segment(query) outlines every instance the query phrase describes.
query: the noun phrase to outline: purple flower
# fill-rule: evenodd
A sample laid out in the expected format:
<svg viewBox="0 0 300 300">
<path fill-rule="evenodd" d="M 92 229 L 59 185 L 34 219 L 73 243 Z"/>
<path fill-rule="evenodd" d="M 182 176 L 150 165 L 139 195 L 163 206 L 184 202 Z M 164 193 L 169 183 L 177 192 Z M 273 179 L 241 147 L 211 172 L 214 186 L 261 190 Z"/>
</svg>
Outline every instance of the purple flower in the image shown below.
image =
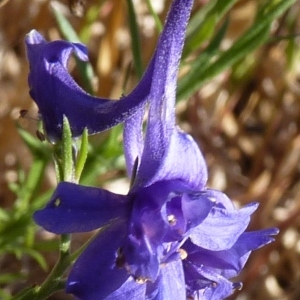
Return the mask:
<svg viewBox="0 0 300 300">
<path fill-rule="evenodd" d="M 61 138 L 62 133 L 63 115 L 67 117 L 70 123 L 73 137 L 80 136 L 86 126 L 90 135 L 108 129 L 117 124 L 125 120 L 137 111 L 137 109 L 144 105 L 148 95 L 152 81 L 153 65 L 154 59 L 157 51 L 159 51 L 159 45 L 143 77 L 139 83 L 129 95 L 122 97 L 120 101 L 100 98 L 92 96 L 79 87 L 69 73 L 67 67 L 68 61 L 72 52 L 82 61 L 88 61 L 87 48 L 82 44 L 58 40 L 51 42 L 47 42 L 36 30 L 32 30 L 27 36 L 25 41 L 30 68 L 30 72 L 28 77 L 28 81 L 30 88 L 30 95 L 37 104 L 43 123 L 45 133 L 49 141 L 54 143 Z"/>
<path fill-rule="evenodd" d="M 228 281 L 240 272 L 252 251 L 274 240 L 271 236 L 277 234 L 278 230 L 273 229 L 251 232 L 245 232 L 252 214 L 258 206 L 255 202 L 239 210 L 235 209 L 232 203 L 223 193 L 206 188 L 207 178 L 207 168 L 203 157 L 195 140 L 175 126 L 175 95 L 177 71 L 182 50 L 185 31 L 193 0 L 175 0 L 172 5 L 154 58 L 151 85 L 147 99 L 149 106 L 149 112 L 145 136 L 142 131 L 145 108 L 140 106 L 134 115 L 125 122 L 124 131 L 124 149 L 128 173 L 132 180 L 132 185 L 127 195 L 120 195 L 98 188 L 86 187 L 66 182 L 60 183 L 45 208 L 35 213 L 34 218 L 37 223 L 52 232 L 60 234 L 91 231 L 106 226 L 91 242 L 76 261 L 69 275 L 66 290 L 80 299 L 125 299 L 155 299 L 159 300 L 171 299 L 186 300 L 187 296 L 197 299 L 224 299 L 242 284 Z"/>
</svg>

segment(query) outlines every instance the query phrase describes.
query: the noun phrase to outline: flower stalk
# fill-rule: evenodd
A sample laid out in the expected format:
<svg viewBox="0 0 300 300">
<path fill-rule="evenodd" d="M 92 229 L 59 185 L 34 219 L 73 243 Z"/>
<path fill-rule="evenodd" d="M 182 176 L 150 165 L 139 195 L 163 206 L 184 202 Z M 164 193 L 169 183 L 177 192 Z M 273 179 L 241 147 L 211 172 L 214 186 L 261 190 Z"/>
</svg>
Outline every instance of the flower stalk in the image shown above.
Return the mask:
<svg viewBox="0 0 300 300">
<path fill-rule="evenodd" d="M 59 144 L 55 145 L 56 155 L 55 154 L 56 176 L 63 181 L 78 183 L 86 161 L 88 148 L 88 137 L 86 128 L 83 132 L 80 145 L 80 150 L 77 157 L 76 152 L 76 147 L 75 142 L 72 136 L 71 128 L 67 118 L 65 116 L 63 122 L 62 140 Z M 60 237 L 59 256 L 58 260 L 45 281 L 40 286 L 36 286 L 15 296 L 12 300 L 39 300 L 46 299 L 53 293 L 64 289 L 67 281 L 63 279 L 64 274 L 67 269 L 73 262 L 75 260 L 82 250 L 76 252 L 70 255 L 71 235 L 69 234 L 63 234 Z M 60 206 L 60 199 L 57 199 L 56 205 Z"/>
</svg>

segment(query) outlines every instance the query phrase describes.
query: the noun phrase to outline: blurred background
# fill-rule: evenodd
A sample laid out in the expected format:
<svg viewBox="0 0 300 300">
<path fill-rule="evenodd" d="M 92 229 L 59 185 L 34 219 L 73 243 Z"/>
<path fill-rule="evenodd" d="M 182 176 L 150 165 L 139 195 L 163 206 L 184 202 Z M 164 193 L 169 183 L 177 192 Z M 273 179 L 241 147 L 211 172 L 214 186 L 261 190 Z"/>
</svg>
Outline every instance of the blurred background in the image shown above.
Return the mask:
<svg viewBox="0 0 300 300">
<path fill-rule="evenodd" d="M 285 300 L 300 299 L 300 150 L 300 30 L 300 1 L 227 0 L 195 0 L 194 8 L 184 52 L 178 91 L 178 124 L 196 139 L 205 156 L 209 171 L 209 186 L 224 191 L 238 207 L 257 200 L 261 205 L 254 215 L 249 229 L 254 230 L 275 226 L 282 230 L 275 242 L 253 253 L 240 277 L 244 284 L 243 290 L 236 292 L 230 299 L 256 299 Z M 137 18 L 128 12 L 128 0 L 62 0 L 58 1 L 40 0 L 1 0 L 0 5 L 0 288 L 0 299 L 8 299 L 13 294 L 28 286 L 41 283 L 55 262 L 57 253 L 57 239 L 53 235 L 36 228 L 31 219 L 32 212 L 46 202 L 56 184 L 55 172 L 51 157 L 51 145 L 36 138 L 36 130 L 40 128 L 37 108 L 30 98 L 27 81 L 28 69 L 24 44 L 25 35 L 32 29 L 38 30 L 48 40 L 62 39 L 79 40 L 87 45 L 90 59 L 88 82 L 72 58 L 69 68 L 76 81 L 86 90 L 96 95 L 118 99 L 123 93 L 127 93 L 135 86 L 141 73 L 145 68 L 155 48 L 159 30 L 159 20 L 163 23 L 171 0 L 132 0 Z M 82 183 L 104 187 L 119 193 L 126 193 L 128 186 L 122 149 L 121 125 L 114 129 L 90 138 L 89 159 L 82 178 Z M 130 29 L 133 19 L 137 22 L 140 45 L 136 44 Z M 74 249 L 87 240 L 85 235 L 75 235 Z M 48 299 L 73 299 L 61 292 Z M 19 118 L 22 109 L 29 110 L 25 118 Z M 137 59 L 133 53 L 140 54 L 140 64 L 136 63 Z"/>
</svg>

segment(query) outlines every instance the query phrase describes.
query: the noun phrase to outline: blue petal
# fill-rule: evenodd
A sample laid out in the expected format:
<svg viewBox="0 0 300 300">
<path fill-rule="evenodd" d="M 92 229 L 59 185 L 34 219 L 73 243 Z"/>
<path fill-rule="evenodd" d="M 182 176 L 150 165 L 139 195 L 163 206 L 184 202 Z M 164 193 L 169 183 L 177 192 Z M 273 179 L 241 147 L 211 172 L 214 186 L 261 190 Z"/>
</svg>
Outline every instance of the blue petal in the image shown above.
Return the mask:
<svg viewBox="0 0 300 300">
<path fill-rule="evenodd" d="M 206 195 L 200 192 L 201 193 L 189 193 L 183 194 L 182 199 L 182 210 L 183 214 L 188 226 L 188 230 L 202 223 L 206 218 L 210 212 L 214 204 Z"/>
<path fill-rule="evenodd" d="M 268 244 L 274 241 L 274 238 L 271 236 L 278 234 L 279 230 L 276 228 L 270 228 L 268 229 L 243 233 L 232 248 L 226 251 L 221 251 L 220 255 L 218 255 L 222 260 L 226 260 L 230 266 L 227 268 L 223 268 L 222 275 L 228 278 L 232 277 L 237 276 L 246 263 L 251 252 L 262 247 L 263 246 Z"/>
<path fill-rule="evenodd" d="M 42 116 L 46 134 L 48 138 L 51 142 L 55 142 L 61 138 L 62 129 L 63 115 L 67 117 L 71 125 L 73 136 L 75 137 L 80 135 L 86 126 L 90 134 L 105 130 L 125 120 L 136 112 L 145 102 L 149 93 L 152 79 L 154 59 L 152 59 L 142 79 L 133 91 L 127 96 L 122 97 L 121 101 L 116 101 L 94 97 L 88 94 L 80 88 L 70 75 L 67 68 L 67 62 L 72 52 L 75 51 L 76 55 L 81 59 L 87 60 L 86 49 L 82 44 L 60 41 L 55 41 L 48 43 L 43 39 L 37 31 L 33 30 L 26 36 L 26 45 L 30 69 L 29 79 L 30 93 L 37 105 Z"/>
<path fill-rule="evenodd" d="M 200 267 L 204 265 L 214 270 L 216 274 L 219 274 L 227 278 L 231 278 L 237 276 L 241 270 L 244 266 L 251 252 L 275 240 L 271 236 L 276 234 L 279 232 L 275 227 L 270 229 L 262 230 L 260 231 L 246 232 L 241 235 L 236 242 L 231 248 L 227 250 L 217 251 L 213 251 L 201 248 L 195 245 L 188 239 L 183 246 L 183 248 L 188 254 L 187 260 Z"/>
<path fill-rule="evenodd" d="M 139 284 L 134 281 L 132 277 L 129 277 L 125 283 L 117 290 L 107 297 L 105 300 L 127 300 L 131 299 L 138 300 L 144 300 L 145 296 L 146 284 Z"/>
<path fill-rule="evenodd" d="M 177 240 L 185 232 L 181 232 L 179 236 L 174 231 L 176 231 L 176 227 L 171 226 L 168 221 L 168 213 L 176 213 L 172 210 L 180 211 L 175 215 L 176 219 L 182 219 L 182 212 L 174 206 L 178 205 L 171 199 L 179 197 L 180 198 L 184 192 L 189 192 L 190 190 L 179 181 L 160 181 L 162 182 L 157 182 L 149 187 L 132 190 L 128 196 L 134 204 L 131 218 L 132 228 L 143 228 L 143 233 L 148 236 L 148 238 L 153 245 L 157 246 L 164 242 Z"/>
<path fill-rule="evenodd" d="M 137 233 L 138 230 L 134 228 L 142 228 L 143 235 L 147 235 L 147 237 L 154 248 L 163 243 L 177 241 L 184 237 L 186 230 L 196 226 L 206 218 L 212 207 L 214 205 L 207 196 L 200 193 L 196 193 L 180 181 L 163 181 L 157 182 L 148 187 L 142 188 L 138 188 L 131 190 L 128 196 L 134 204 L 131 217 L 132 227 Z"/>
<path fill-rule="evenodd" d="M 116 265 L 117 252 L 123 242 L 126 235 L 126 224 L 123 222 L 117 222 L 108 227 L 104 232 L 100 232 L 97 236 L 88 246 L 76 261 L 69 275 L 66 289 L 67 293 L 71 293 L 80 299 L 89 300 L 99 300 L 104 299 L 122 286 L 124 282 L 128 279 L 128 275 L 124 268 L 118 268 Z"/>
<path fill-rule="evenodd" d="M 223 208 L 220 208 L 216 206 L 212 208 L 206 219 L 198 226 L 192 229 L 190 236 L 192 242 L 200 247 L 210 250 L 216 251 L 228 249 L 232 247 L 239 237 L 245 230 L 250 222 L 250 218 L 251 214 L 255 211 L 258 205 L 257 203 L 252 203 L 239 210 L 229 211 Z"/>
<path fill-rule="evenodd" d="M 161 212 L 162 208 L 169 199 L 169 194 L 173 192 L 173 188 L 176 188 L 176 183 L 170 182 L 159 182 L 149 187 L 140 189 L 134 192 L 132 190 L 128 196 L 133 204 L 132 212 L 129 224 L 129 234 L 124 249 L 124 254 L 131 274 L 138 278 L 146 278 L 154 281 L 157 277 L 159 269 L 159 260 L 157 254 L 157 248 L 163 241 L 163 239 L 170 229 L 170 227 L 166 221 L 162 218 Z"/>
<path fill-rule="evenodd" d="M 215 203 L 217 207 L 226 209 L 229 212 L 233 212 L 236 210 L 234 206 L 232 201 L 223 193 L 217 190 L 210 189 L 206 189 L 201 192 L 204 196 L 209 198 L 211 201 L 215 202 Z"/>
<path fill-rule="evenodd" d="M 162 181 L 145 188 L 138 189 L 137 191 L 131 191 L 128 196 L 133 204 L 132 213 L 129 222 L 129 234 L 123 250 L 129 272 L 136 277 L 145 279 L 156 280 L 159 270 L 160 257 L 157 249 L 165 242 L 175 241 L 176 242 L 184 237 L 186 224 L 181 211 L 181 197 L 186 188 L 181 182 L 171 181 L 166 182 Z M 175 223 L 168 222 L 168 215 L 174 216 Z"/>
<path fill-rule="evenodd" d="M 201 274 L 205 277 L 211 280 L 212 284 L 206 288 L 204 289 L 203 293 L 204 299 L 215 300 L 225 299 L 226 298 L 232 294 L 234 290 L 234 286 L 233 285 L 230 281 L 223 277 L 213 273 L 209 270 L 204 267 L 202 268 L 201 269 Z"/>
<path fill-rule="evenodd" d="M 78 232 L 87 232 L 101 227 L 115 219 L 127 219 L 130 211 L 130 206 L 126 197 L 126 196 L 116 194 L 98 188 L 86 187 L 67 182 L 61 182 L 58 186 L 51 198 L 49 202 L 44 209 L 35 212 L 34 217 L 35 222 L 49 231 L 58 234 Z"/>
<path fill-rule="evenodd" d="M 124 152 L 126 163 L 128 178 L 136 175 L 137 174 L 132 174 L 134 165 L 136 162 L 138 168 L 139 161 L 141 158 L 144 143 L 143 138 L 142 125 L 144 113 L 145 112 L 144 108 L 141 108 L 130 118 L 124 122 L 123 141 L 124 148 Z"/>
<path fill-rule="evenodd" d="M 229 280 L 210 269 L 204 266 L 197 267 L 188 261 L 184 260 L 183 263 L 186 282 L 187 286 L 188 294 L 194 298 L 192 299 L 205 300 L 217 300 L 224 299 L 229 296 L 233 293 L 234 286 Z"/>
<path fill-rule="evenodd" d="M 43 52 L 46 45 L 47 45 L 47 41 L 43 38 L 43 36 L 39 34 L 36 30 L 32 30 L 26 37 L 26 40 L 25 40 L 27 48 L 26 47 L 27 53 L 27 57 L 30 63 L 30 68 L 34 69 L 38 63 L 37 57 L 39 56 L 41 52 Z M 29 74 L 29 82 L 31 78 Z M 35 45 L 34 47 L 29 45 Z"/>
<path fill-rule="evenodd" d="M 148 283 L 146 293 L 146 300 L 162 300 L 171 299 L 182 300 L 186 300 L 186 291 L 185 282 L 182 264 L 181 260 L 177 260 L 167 264 L 161 267 L 160 275 L 157 280 L 153 283 Z"/>
<path fill-rule="evenodd" d="M 160 131 L 149 125 L 149 133 L 152 127 L 151 135 L 152 135 L 153 142 L 145 147 L 140 168 L 138 173 L 138 177 L 140 185 L 149 185 L 156 181 L 165 180 L 181 180 L 192 189 L 198 190 L 202 190 L 207 182 L 207 169 L 205 161 L 199 147 L 190 135 L 175 129 L 170 133 L 170 137 L 164 137 L 166 142 L 162 142 L 160 146 L 158 143 Z"/>
<path fill-rule="evenodd" d="M 135 278 L 141 280 L 156 280 L 159 270 L 159 263 L 156 251 L 156 249 L 151 247 L 152 246 L 149 241 L 147 237 L 141 232 L 139 236 L 131 234 L 130 233 L 124 245 L 123 252 L 126 259 L 126 268 L 131 275 Z"/>
<path fill-rule="evenodd" d="M 191 188 L 203 188 L 207 180 L 207 172 L 205 163 L 196 143 L 188 135 L 177 130 L 175 126 L 175 103 L 177 75 L 178 68 L 182 51 L 186 28 L 193 2 L 192 0 L 175 0 L 172 4 L 156 53 L 153 78 L 149 98 L 150 108 L 144 148 L 139 169 L 137 175 L 135 186 L 148 186 L 160 180 L 181 180 L 188 184 Z M 136 126 L 141 127 L 137 121 Z M 193 156 L 193 160 L 189 159 Z"/>
</svg>

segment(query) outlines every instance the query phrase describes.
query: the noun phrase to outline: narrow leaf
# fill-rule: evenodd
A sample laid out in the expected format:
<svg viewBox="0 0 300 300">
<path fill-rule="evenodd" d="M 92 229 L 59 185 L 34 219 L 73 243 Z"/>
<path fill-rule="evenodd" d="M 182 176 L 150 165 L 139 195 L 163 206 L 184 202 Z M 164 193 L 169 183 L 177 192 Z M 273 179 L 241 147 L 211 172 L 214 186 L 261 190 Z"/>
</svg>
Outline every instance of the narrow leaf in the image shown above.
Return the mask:
<svg viewBox="0 0 300 300">
<path fill-rule="evenodd" d="M 74 167 L 73 166 L 73 143 L 71 130 L 70 125 L 66 117 L 64 115 L 63 126 L 62 150 L 63 148 L 62 154 L 63 175 L 64 182 L 65 181 L 69 181 L 71 182 L 73 178 Z"/>
<path fill-rule="evenodd" d="M 141 53 L 140 38 L 138 32 L 138 24 L 137 26 L 136 16 L 132 0 L 127 0 L 129 17 L 129 25 L 131 36 L 131 41 L 133 56 L 134 64 L 138 78 L 141 78 L 143 74 L 143 70 L 141 57 Z"/>
<path fill-rule="evenodd" d="M 161 32 L 163 28 L 162 22 L 160 20 L 157 14 L 154 10 L 152 4 L 150 0 L 146 0 L 146 3 L 151 14 L 154 19 L 156 27 L 158 31 L 158 33 L 162 33 Z"/>
<path fill-rule="evenodd" d="M 76 162 L 75 175 L 75 179 L 78 183 L 82 172 L 87 158 L 88 152 L 88 133 L 87 129 L 84 129 L 81 139 L 81 143 L 80 148 L 78 155 L 77 161 Z"/>
</svg>

